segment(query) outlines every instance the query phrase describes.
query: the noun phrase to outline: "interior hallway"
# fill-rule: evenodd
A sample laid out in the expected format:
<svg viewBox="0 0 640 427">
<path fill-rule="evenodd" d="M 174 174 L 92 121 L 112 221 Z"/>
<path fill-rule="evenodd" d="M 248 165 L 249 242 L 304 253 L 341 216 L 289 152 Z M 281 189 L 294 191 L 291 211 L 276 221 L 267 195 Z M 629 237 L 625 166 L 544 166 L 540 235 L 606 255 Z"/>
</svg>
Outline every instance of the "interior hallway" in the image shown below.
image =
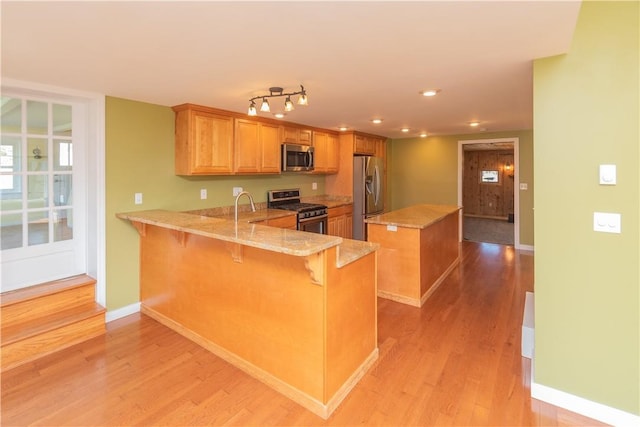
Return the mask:
<svg viewBox="0 0 640 427">
<path fill-rule="evenodd" d="M 107 336 L 97 338 L 7 372 L 2 377 L 2 426 L 33 425 L 279 425 L 283 426 L 316 425 L 393 425 L 572 426 L 601 424 L 529 397 L 530 361 L 520 356 L 520 335 L 525 292 L 533 289 L 533 253 L 517 251 L 511 246 L 466 242 L 462 245 L 462 262 L 420 309 L 378 298 L 380 358 L 330 418 L 325 421 L 193 343 L 145 316 L 137 314 L 109 323 Z"/>
</svg>

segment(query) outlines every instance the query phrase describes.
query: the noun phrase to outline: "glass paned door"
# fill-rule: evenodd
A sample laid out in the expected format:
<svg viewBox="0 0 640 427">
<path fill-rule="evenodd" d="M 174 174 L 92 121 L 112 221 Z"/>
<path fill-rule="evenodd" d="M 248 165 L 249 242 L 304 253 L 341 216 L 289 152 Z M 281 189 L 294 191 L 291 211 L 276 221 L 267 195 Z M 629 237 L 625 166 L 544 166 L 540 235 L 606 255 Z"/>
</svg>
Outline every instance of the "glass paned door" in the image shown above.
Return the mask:
<svg viewBox="0 0 640 427">
<path fill-rule="evenodd" d="M 0 100 L 1 133 L 0 150 L 0 231 L 3 274 L 3 291 L 26 285 L 17 282 L 29 282 L 33 280 L 48 280 L 82 272 L 84 261 L 83 230 L 78 230 L 77 200 L 79 192 L 73 186 L 79 177 L 75 175 L 74 145 L 83 138 L 75 136 L 74 104 L 54 99 L 33 99 L 17 96 L 2 96 Z M 31 274 L 31 269 L 39 270 L 40 274 Z"/>
</svg>

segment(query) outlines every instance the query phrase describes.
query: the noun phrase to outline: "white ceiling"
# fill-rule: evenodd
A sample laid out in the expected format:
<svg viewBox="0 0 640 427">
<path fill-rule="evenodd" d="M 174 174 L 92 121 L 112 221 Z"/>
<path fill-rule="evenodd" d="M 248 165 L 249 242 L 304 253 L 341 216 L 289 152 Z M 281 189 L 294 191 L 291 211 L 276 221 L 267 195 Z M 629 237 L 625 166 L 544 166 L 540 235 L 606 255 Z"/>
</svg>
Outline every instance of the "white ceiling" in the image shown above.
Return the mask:
<svg viewBox="0 0 640 427">
<path fill-rule="evenodd" d="M 308 90 L 309 106 L 295 108 L 284 120 L 332 129 L 342 126 L 393 138 L 412 137 L 423 131 L 433 134 L 477 133 L 467 123 L 478 119 L 486 132 L 532 128 L 532 59 L 565 53 L 569 48 L 581 2 L 573 1 L 414 1 L 406 2 L 356 1 L 160 2 L 20 2 L 2 1 L 2 77 L 94 92 L 168 106 L 189 102 L 246 113 L 249 97 L 267 93 L 270 86 L 282 86 L 287 91 L 298 90 L 301 83 Z M 440 88 L 440 94 L 432 99 L 420 96 L 418 92 L 430 88 Z M 370 123 L 373 116 L 385 119 L 380 126 Z M 399 132 L 404 125 L 412 128 L 408 134 Z M 282 103 L 272 99 L 272 107 Z"/>
</svg>

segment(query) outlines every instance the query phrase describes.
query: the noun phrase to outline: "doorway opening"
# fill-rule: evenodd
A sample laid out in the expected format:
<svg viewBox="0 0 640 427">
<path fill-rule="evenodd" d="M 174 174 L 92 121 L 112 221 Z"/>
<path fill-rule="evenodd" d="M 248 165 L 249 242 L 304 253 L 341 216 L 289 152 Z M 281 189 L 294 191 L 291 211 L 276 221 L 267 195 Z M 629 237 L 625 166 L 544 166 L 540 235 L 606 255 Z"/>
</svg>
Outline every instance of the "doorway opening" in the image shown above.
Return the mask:
<svg viewBox="0 0 640 427">
<path fill-rule="evenodd" d="M 514 190 L 518 187 L 518 138 L 504 138 L 500 139 L 470 140 L 459 141 L 458 166 L 458 204 L 463 207 L 463 218 L 460 224 L 460 239 L 482 242 L 519 246 L 519 207 L 518 192 Z"/>
</svg>

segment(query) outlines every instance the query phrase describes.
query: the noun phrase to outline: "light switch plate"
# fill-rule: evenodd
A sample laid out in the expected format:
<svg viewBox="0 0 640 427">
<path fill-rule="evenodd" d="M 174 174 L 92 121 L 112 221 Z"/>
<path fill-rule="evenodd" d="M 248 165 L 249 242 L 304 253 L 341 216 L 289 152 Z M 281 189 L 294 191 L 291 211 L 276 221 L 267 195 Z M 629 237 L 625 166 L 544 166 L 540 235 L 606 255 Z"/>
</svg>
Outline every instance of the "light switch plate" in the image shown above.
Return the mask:
<svg viewBox="0 0 640 427">
<path fill-rule="evenodd" d="M 604 164 L 599 166 L 599 183 L 602 185 L 616 185 L 616 165 L 610 164 Z"/>
<path fill-rule="evenodd" d="M 243 191 L 243 187 L 233 187 L 232 192 L 232 193 L 234 197 L 241 193 Z"/>
<path fill-rule="evenodd" d="M 520 183 L 519 185 L 519 189 L 522 190 L 527 190 L 528 188 L 528 184 L 526 183 Z"/>
<path fill-rule="evenodd" d="M 612 213 L 594 212 L 593 221 L 593 225 L 594 231 L 612 233 L 621 233 L 621 215 L 617 213 Z"/>
</svg>

